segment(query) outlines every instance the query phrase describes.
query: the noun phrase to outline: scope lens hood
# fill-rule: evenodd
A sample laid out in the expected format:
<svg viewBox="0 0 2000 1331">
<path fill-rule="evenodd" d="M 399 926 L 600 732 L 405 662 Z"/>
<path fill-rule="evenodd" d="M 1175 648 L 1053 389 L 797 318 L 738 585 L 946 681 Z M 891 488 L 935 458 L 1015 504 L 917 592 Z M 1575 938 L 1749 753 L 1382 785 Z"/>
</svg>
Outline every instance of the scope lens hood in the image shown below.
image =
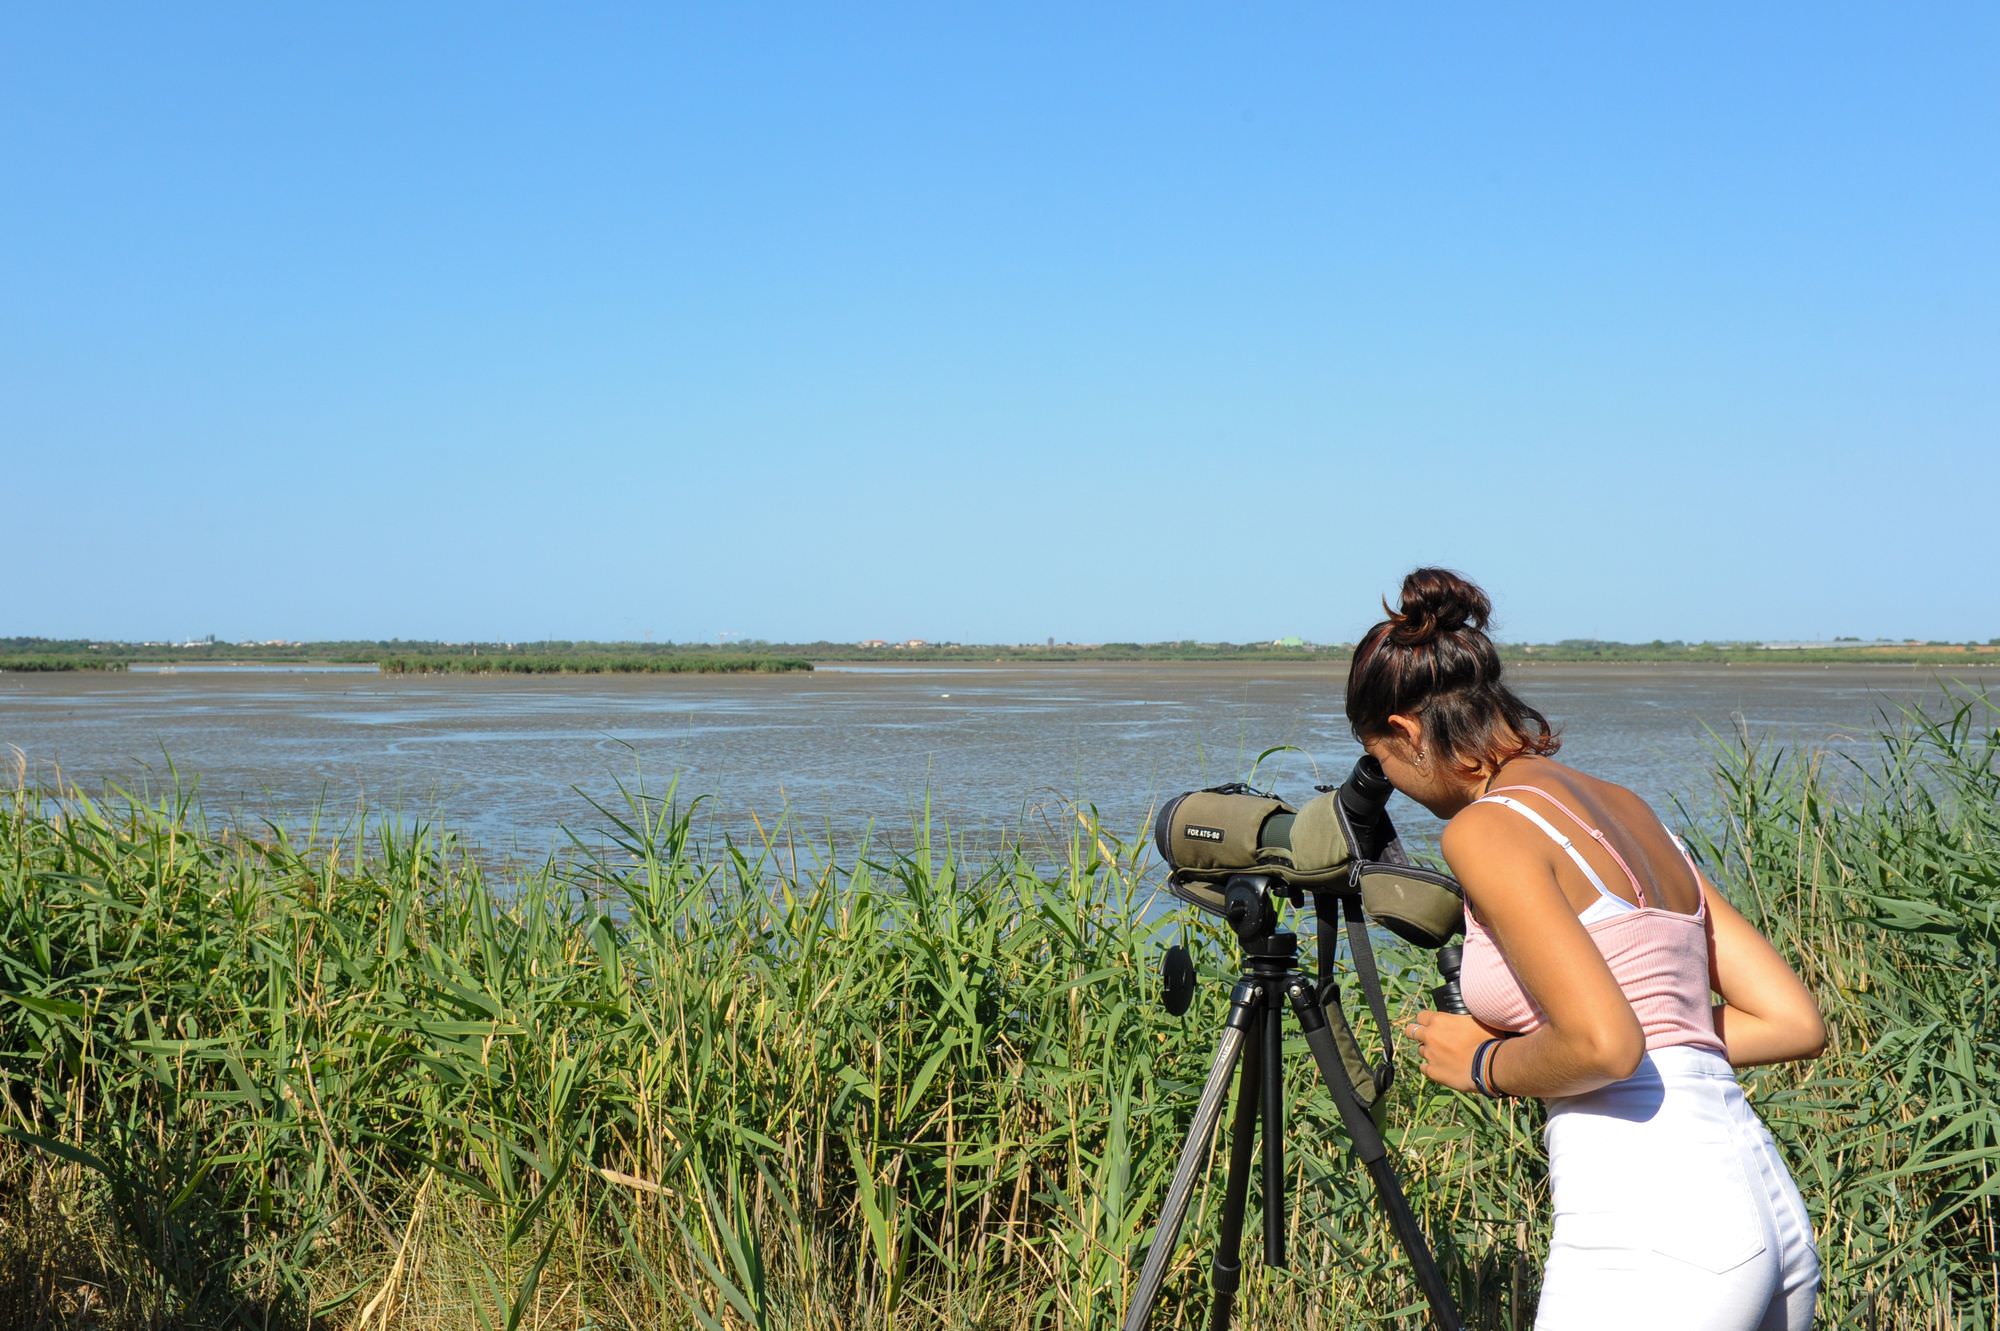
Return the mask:
<svg viewBox="0 0 2000 1331">
<path fill-rule="evenodd" d="M 1184 792 L 1167 801 L 1156 818 L 1154 830 L 1156 851 L 1170 867 L 1175 864 L 1171 841 L 1171 831 L 1175 814 L 1190 792 Z"/>
</svg>

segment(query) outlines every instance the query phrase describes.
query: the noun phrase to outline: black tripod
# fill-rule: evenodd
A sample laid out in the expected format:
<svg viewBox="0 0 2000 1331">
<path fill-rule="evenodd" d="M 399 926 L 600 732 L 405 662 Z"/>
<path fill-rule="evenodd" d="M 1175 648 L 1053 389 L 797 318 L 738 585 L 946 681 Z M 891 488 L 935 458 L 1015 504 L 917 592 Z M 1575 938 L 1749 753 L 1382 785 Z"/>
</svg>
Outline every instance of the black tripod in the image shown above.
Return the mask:
<svg viewBox="0 0 2000 1331">
<path fill-rule="evenodd" d="M 1241 1277 L 1241 1236 L 1247 1203 L 1255 1126 L 1262 1115 L 1264 1258 L 1269 1266 L 1284 1267 L 1283 1010 L 1287 1002 L 1295 1013 L 1322 1078 L 1333 1097 L 1357 1156 L 1367 1168 L 1389 1221 L 1412 1264 L 1439 1331 L 1461 1331 L 1460 1319 L 1425 1237 L 1407 1201 L 1377 1125 L 1357 1093 L 1329 1023 L 1318 986 L 1297 968 L 1297 936 L 1277 930 L 1268 878 L 1244 874 L 1230 881 L 1226 916 L 1242 942 L 1242 965 L 1209 1077 L 1200 1096 L 1140 1279 L 1123 1323 L 1124 1331 L 1145 1331 L 1196 1182 L 1208 1154 L 1232 1073 L 1240 1071 L 1220 1236 L 1212 1268 L 1213 1301 L 1208 1322 L 1211 1331 L 1227 1331 Z M 1334 922 L 1321 917 L 1323 940 Z"/>
</svg>

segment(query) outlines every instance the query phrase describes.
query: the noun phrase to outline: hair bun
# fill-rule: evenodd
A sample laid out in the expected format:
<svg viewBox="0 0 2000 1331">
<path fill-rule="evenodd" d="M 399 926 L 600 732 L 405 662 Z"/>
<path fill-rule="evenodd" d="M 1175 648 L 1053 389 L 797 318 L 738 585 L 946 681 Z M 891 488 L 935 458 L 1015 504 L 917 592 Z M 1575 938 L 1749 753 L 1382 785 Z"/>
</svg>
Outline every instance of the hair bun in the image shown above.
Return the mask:
<svg viewBox="0 0 2000 1331">
<path fill-rule="evenodd" d="M 1491 602 L 1481 589 L 1451 570 L 1429 567 L 1411 571 L 1402 584 L 1399 610 L 1389 613 L 1397 641 L 1413 646 L 1427 643 L 1442 635 L 1458 632 L 1468 627 L 1483 632 L 1491 616 Z"/>
</svg>

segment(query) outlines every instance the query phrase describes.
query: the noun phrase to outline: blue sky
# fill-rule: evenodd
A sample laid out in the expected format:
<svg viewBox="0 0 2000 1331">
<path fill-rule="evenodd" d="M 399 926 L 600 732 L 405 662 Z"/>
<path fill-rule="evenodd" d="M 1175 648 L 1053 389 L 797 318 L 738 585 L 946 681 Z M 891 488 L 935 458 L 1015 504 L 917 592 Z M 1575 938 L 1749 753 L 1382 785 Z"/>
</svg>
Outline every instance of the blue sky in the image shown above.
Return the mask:
<svg viewBox="0 0 2000 1331">
<path fill-rule="evenodd" d="M 2000 11 L 1990 6 L 1372 6 L 1246 6 L 12 6 L 0 23 L 0 526 L 14 562 L 0 595 L 0 635 L 531 638 L 1040 640 L 1354 638 L 1412 565 L 1441 561 L 1487 585 L 1509 639 L 2000 635 L 1992 524 L 2000 466 Z"/>
</svg>

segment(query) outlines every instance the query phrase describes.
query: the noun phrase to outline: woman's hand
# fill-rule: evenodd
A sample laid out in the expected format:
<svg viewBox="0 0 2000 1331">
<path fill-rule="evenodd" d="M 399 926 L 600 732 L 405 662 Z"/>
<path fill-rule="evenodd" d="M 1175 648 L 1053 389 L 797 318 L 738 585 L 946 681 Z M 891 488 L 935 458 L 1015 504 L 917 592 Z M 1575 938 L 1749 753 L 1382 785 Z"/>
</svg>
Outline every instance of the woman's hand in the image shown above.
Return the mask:
<svg viewBox="0 0 2000 1331">
<path fill-rule="evenodd" d="M 1472 1058 L 1479 1045 L 1487 1039 L 1507 1033 L 1488 1027 L 1471 1016 L 1427 1010 L 1418 1014 L 1405 1028 L 1405 1033 L 1419 1048 L 1422 1072 L 1431 1080 L 1469 1094 L 1474 1091 L 1471 1076 Z"/>
</svg>

